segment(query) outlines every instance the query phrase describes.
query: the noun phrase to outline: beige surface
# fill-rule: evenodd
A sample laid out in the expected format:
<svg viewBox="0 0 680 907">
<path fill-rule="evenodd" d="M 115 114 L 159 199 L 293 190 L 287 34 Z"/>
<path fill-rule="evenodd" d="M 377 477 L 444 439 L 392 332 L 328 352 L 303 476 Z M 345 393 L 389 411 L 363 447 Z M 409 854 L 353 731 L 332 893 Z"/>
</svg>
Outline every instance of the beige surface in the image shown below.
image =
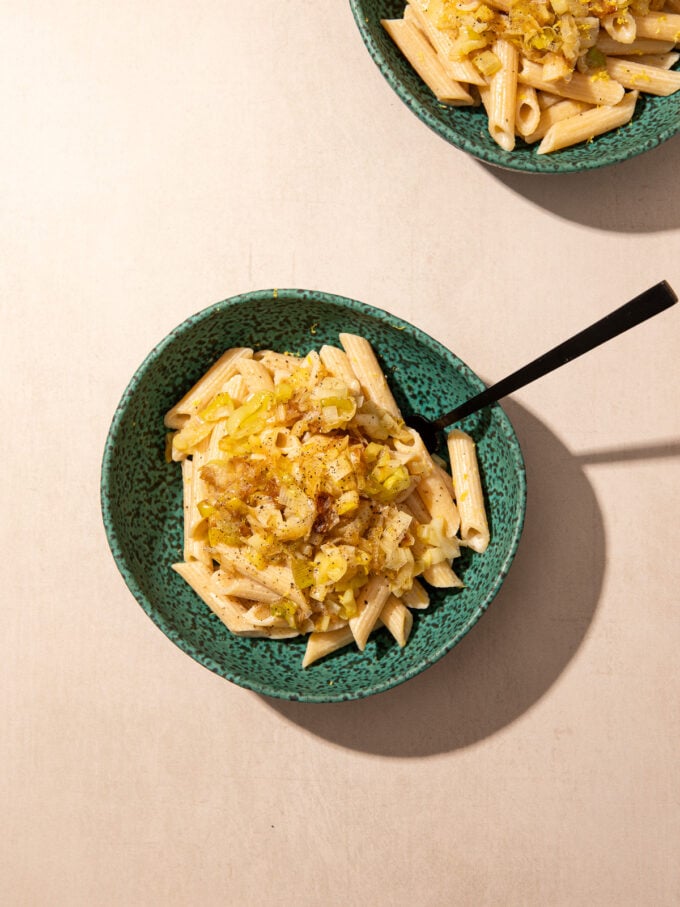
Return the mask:
<svg viewBox="0 0 680 907">
<path fill-rule="evenodd" d="M 663 277 L 680 289 L 680 139 L 618 168 L 579 176 L 536 178 L 499 173 L 475 162 L 431 133 L 394 96 L 363 49 L 346 2 L 107 2 L 5 2 L 0 13 L 0 341 L 5 439 L 2 478 L 2 631 L 0 637 L 0 902 L 4 905 L 380 905 L 566 905 L 672 905 L 680 903 L 679 647 L 680 643 L 678 309 L 522 392 L 508 407 L 525 449 L 531 487 L 525 537 L 511 575 L 489 614 L 451 655 L 424 675 L 374 700 L 331 707 L 292 706 L 265 700 L 211 675 L 168 642 L 131 598 L 108 552 L 100 523 L 97 486 L 101 451 L 111 414 L 131 373 L 154 344 L 187 315 L 233 293 L 271 286 L 311 287 L 353 296 L 412 320 L 459 353 L 487 379 L 497 378 Z"/>
</svg>

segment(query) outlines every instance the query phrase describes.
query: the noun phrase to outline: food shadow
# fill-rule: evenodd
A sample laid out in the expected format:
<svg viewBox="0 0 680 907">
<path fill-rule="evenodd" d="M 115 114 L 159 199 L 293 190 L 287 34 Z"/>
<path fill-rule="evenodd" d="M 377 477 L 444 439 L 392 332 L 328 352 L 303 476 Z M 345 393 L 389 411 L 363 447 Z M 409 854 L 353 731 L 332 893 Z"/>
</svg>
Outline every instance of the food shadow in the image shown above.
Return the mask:
<svg viewBox="0 0 680 907">
<path fill-rule="evenodd" d="M 509 400 L 503 405 L 519 437 L 527 467 L 528 500 L 524 533 L 514 563 L 499 594 L 478 624 L 446 657 L 420 675 L 387 692 L 358 701 L 327 704 L 299 703 L 260 697 L 288 721 L 335 744 L 363 752 L 396 757 L 423 757 L 472 745 L 515 721 L 545 695 L 577 652 L 593 618 L 602 588 L 606 548 L 602 513 L 581 462 L 541 421 L 515 402 Z"/>
</svg>

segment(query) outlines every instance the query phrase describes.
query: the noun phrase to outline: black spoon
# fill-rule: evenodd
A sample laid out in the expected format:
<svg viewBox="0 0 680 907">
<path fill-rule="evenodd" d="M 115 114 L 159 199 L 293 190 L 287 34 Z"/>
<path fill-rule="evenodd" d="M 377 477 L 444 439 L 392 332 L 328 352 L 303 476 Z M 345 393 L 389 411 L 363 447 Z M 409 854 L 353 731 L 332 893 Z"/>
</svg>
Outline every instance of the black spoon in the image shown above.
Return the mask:
<svg viewBox="0 0 680 907">
<path fill-rule="evenodd" d="M 676 303 L 679 298 L 666 281 L 661 281 L 593 324 L 454 409 L 434 420 L 415 414 L 407 417 L 406 422 L 420 434 L 427 448 L 433 452 L 437 449 L 443 429 L 453 424 L 508 395 L 657 314 Z"/>
</svg>

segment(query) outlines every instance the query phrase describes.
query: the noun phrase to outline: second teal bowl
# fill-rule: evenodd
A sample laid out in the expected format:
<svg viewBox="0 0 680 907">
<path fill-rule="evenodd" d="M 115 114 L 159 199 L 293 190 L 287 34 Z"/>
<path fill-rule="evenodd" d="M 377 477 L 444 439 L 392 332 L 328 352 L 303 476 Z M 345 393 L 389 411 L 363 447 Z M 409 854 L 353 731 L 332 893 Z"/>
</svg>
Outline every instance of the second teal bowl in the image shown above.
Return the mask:
<svg viewBox="0 0 680 907">
<path fill-rule="evenodd" d="M 510 170 L 550 174 L 589 170 L 621 162 L 657 146 L 680 131 L 680 91 L 667 97 L 641 96 L 632 121 L 623 127 L 584 143 L 547 155 L 536 155 L 536 145 L 530 146 L 520 141 L 512 152 L 503 151 L 488 134 L 487 118 L 483 108 L 452 108 L 441 104 L 413 70 L 388 36 L 381 24 L 381 19 L 402 18 L 406 0 L 350 0 L 350 5 L 363 40 L 371 56 L 390 85 L 406 105 L 428 126 L 448 142 L 487 163 Z M 680 70 L 680 61 L 673 67 Z"/>
</svg>

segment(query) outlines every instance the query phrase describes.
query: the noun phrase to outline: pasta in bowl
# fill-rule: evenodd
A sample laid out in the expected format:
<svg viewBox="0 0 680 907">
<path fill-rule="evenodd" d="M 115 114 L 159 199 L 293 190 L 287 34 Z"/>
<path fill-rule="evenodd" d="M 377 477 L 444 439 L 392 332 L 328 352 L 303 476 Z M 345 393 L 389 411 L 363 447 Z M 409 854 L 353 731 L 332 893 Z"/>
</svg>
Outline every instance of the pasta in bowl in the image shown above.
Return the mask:
<svg viewBox="0 0 680 907">
<path fill-rule="evenodd" d="M 519 446 L 507 418 L 497 405 L 462 426 L 476 442 L 488 524 L 458 526 L 447 474 L 400 419 L 400 410 L 430 412 L 481 389 L 481 382 L 456 357 L 422 332 L 390 315 L 350 299 L 300 290 L 254 292 L 218 304 L 187 320 L 152 351 L 133 378 L 116 413 L 106 445 L 102 475 L 102 503 L 105 525 L 114 557 L 134 596 L 167 636 L 198 661 L 228 679 L 260 693 L 305 701 L 332 701 L 357 698 L 385 690 L 417 674 L 452 648 L 479 618 L 500 587 L 518 543 L 525 511 L 524 471 Z M 389 397 L 368 400 L 365 365 L 385 372 Z M 444 488 L 444 504 L 428 512 Z M 172 433 L 167 450 L 163 419 Z"/>
<path fill-rule="evenodd" d="M 680 14 L 674 0 L 554 0 L 350 0 L 365 45 L 386 79 L 417 116 L 445 139 L 482 160 L 509 169 L 531 172 L 555 173 L 590 169 L 617 163 L 658 145 L 680 130 L 680 65 L 677 46 L 680 41 Z"/>
</svg>

